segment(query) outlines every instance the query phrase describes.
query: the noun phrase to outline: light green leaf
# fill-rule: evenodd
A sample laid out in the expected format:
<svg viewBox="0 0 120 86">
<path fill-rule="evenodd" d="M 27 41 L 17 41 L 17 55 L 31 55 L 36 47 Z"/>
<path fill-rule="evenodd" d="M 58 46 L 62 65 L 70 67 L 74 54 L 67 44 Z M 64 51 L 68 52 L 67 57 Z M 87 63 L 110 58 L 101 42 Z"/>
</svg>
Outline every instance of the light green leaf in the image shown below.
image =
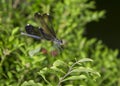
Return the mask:
<svg viewBox="0 0 120 86">
<path fill-rule="evenodd" d="M 81 63 L 82 62 L 89 62 L 94 60 L 88 58 L 84 58 L 78 61 L 79 62 Z"/>
<path fill-rule="evenodd" d="M 18 31 L 19 28 L 17 27 L 12 30 L 12 34 L 10 35 L 15 35 Z"/>
<path fill-rule="evenodd" d="M 11 79 L 13 75 L 11 74 L 13 73 L 9 72 L 7 74 L 9 78 L 10 79 Z"/>
<path fill-rule="evenodd" d="M 48 72 L 48 68 L 46 67 L 44 68 L 37 73 L 41 75 L 42 74 L 46 74 L 44 73 Z"/>
<path fill-rule="evenodd" d="M 61 66 L 66 65 L 64 61 L 60 60 L 56 60 L 53 64 L 53 66 L 58 67 L 56 66 Z"/>
<path fill-rule="evenodd" d="M 88 78 L 84 75 L 81 75 L 77 76 L 71 76 L 67 78 L 64 79 L 63 82 L 69 80 L 79 80 Z"/>
<path fill-rule="evenodd" d="M 15 37 L 13 35 L 9 37 L 9 42 L 14 42 Z"/>
<path fill-rule="evenodd" d="M 26 81 L 20 86 L 44 86 L 40 83 L 37 83 L 32 80 L 28 81 Z"/>
<path fill-rule="evenodd" d="M 82 72 L 87 73 L 91 73 L 100 77 L 100 74 L 92 69 L 90 68 L 81 67 L 74 69 L 70 72 L 73 73 L 81 73 Z"/>
<path fill-rule="evenodd" d="M 40 49 L 42 48 L 39 47 L 35 49 L 29 51 L 29 56 L 31 56 L 31 57 L 35 55 L 36 53 L 40 52 Z"/>
<path fill-rule="evenodd" d="M 63 73 L 65 74 L 65 72 L 61 69 L 54 66 L 50 68 L 52 69 L 52 70 Z"/>
<path fill-rule="evenodd" d="M 75 85 L 68 84 L 66 85 L 64 86 L 73 86 Z"/>
<path fill-rule="evenodd" d="M 76 68 L 71 71 L 72 73 L 75 72 L 73 73 L 78 72 L 80 73 L 81 72 L 89 73 L 90 72 L 94 72 L 91 68 L 79 67 Z"/>
<path fill-rule="evenodd" d="M 49 84 L 49 86 L 52 86 L 50 82 L 46 79 L 45 75 L 41 73 L 39 73 L 44 80 L 45 82 Z"/>
</svg>

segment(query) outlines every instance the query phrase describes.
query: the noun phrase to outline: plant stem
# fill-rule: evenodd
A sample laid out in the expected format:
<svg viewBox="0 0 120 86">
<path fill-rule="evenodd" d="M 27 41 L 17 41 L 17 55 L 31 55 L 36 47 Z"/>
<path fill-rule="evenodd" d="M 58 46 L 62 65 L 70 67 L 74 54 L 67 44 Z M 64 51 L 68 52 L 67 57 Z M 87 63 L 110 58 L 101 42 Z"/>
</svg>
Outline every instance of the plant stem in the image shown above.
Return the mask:
<svg viewBox="0 0 120 86">
<path fill-rule="evenodd" d="M 66 77 L 71 73 L 73 67 L 78 63 L 80 62 L 78 61 L 74 63 L 69 67 L 69 68 L 68 72 L 61 78 L 60 79 L 58 85 L 59 86 L 61 86 L 61 84 Z"/>
</svg>

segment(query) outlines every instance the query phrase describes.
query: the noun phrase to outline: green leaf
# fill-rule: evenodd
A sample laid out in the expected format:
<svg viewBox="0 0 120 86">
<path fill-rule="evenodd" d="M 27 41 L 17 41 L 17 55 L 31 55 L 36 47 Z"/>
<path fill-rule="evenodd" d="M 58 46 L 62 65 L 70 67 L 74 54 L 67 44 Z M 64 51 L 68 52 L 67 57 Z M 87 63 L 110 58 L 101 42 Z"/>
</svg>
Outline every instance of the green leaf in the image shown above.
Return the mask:
<svg viewBox="0 0 120 86">
<path fill-rule="evenodd" d="M 74 69 L 70 72 L 73 73 L 82 73 L 80 72 L 88 73 L 92 73 L 97 75 L 100 76 L 100 74 L 92 69 L 90 68 L 80 67 L 78 67 Z"/>
<path fill-rule="evenodd" d="M 41 74 L 39 75 L 44 74 L 47 72 L 48 72 L 48 68 L 46 67 L 45 67 L 39 71 L 38 74 Z"/>
<path fill-rule="evenodd" d="M 61 69 L 54 66 L 50 68 L 52 69 L 52 70 L 63 73 L 64 74 L 66 73 Z"/>
<path fill-rule="evenodd" d="M 78 61 L 78 62 L 82 63 L 83 62 L 90 62 L 94 60 L 88 58 L 84 58 Z"/>
<path fill-rule="evenodd" d="M 50 82 L 47 80 L 44 74 L 39 72 L 40 76 L 41 75 L 45 82 L 49 84 L 49 86 L 52 86 Z"/>
<path fill-rule="evenodd" d="M 63 61 L 61 60 L 56 60 L 53 64 L 53 66 L 57 67 L 58 66 L 62 66 L 67 64 Z"/>
<path fill-rule="evenodd" d="M 44 86 L 40 83 L 37 83 L 32 80 L 28 81 L 26 81 L 20 86 Z"/>
<path fill-rule="evenodd" d="M 88 78 L 84 75 L 80 75 L 78 76 L 71 76 L 64 79 L 63 82 L 69 80 L 79 80 Z"/>
<path fill-rule="evenodd" d="M 19 28 L 17 27 L 12 30 L 12 34 L 10 35 L 14 35 L 18 32 Z"/>
<path fill-rule="evenodd" d="M 14 42 L 15 37 L 13 35 L 9 37 L 9 42 Z"/>
<path fill-rule="evenodd" d="M 12 74 L 11 72 L 7 72 L 7 74 L 9 78 L 10 79 L 11 79 L 13 75 Z"/>
<path fill-rule="evenodd" d="M 35 55 L 36 53 L 40 52 L 40 49 L 42 48 L 39 47 L 35 49 L 29 51 L 29 56 L 31 56 L 31 57 Z"/>
</svg>

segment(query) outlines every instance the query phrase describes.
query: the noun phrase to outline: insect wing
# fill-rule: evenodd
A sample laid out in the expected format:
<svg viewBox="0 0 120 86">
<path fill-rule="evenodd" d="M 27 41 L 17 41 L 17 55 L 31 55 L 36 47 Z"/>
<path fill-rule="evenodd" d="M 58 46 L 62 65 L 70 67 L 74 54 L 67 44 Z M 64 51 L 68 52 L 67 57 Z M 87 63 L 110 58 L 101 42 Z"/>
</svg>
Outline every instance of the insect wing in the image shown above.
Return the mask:
<svg viewBox="0 0 120 86">
<path fill-rule="evenodd" d="M 36 20 L 40 22 L 44 32 L 46 35 L 47 37 L 48 35 L 49 39 L 52 39 L 56 37 L 55 32 L 51 24 L 51 20 L 49 15 L 47 14 L 45 14 L 41 15 L 40 13 L 36 13 L 35 16 L 36 19 L 38 19 Z"/>
<path fill-rule="evenodd" d="M 49 30 L 54 37 L 56 37 L 56 34 L 52 25 L 52 20 L 50 16 L 51 15 L 46 14 L 43 14 L 43 18 L 45 22 L 48 27 L 47 29 Z"/>
<path fill-rule="evenodd" d="M 40 32 L 40 28 L 39 30 L 38 28 L 33 26 L 34 25 L 27 24 L 25 27 L 25 29 L 27 33 L 32 35 L 41 36 Z"/>
<path fill-rule="evenodd" d="M 38 39 L 42 39 L 43 38 L 41 34 L 42 32 L 42 28 L 34 27 L 33 25 L 27 24 L 25 27 L 26 33 L 22 33 L 22 35 L 24 35 Z"/>
</svg>

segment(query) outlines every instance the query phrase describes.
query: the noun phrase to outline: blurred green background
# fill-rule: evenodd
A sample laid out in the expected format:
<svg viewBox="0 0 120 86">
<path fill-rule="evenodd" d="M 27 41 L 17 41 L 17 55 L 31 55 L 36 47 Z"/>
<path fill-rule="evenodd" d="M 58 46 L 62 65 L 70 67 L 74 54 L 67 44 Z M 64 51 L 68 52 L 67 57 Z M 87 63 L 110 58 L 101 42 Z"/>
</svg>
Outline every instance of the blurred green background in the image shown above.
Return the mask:
<svg viewBox="0 0 120 86">
<path fill-rule="evenodd" d="M 86 25 L 91 22 L 95 21 L 99 22 L 100 19 L 105 18 L 105 10 L 99 10 L 101 11 L 96 10 L 95 1 L 89 0 L 25 0 L 27 1 L 21 0 L 1 0 L 0 3 L 0 86 L 58 86 L 97 86 L 120 86 L 120 72 L 119 74 L 120 66 L 120 59 L 118 58 L 119 50 L 112 50 L 102 43 L 102 41 L 95 38 L 88 39 L 88 38 L 84 36 L 85 32 Z M 22 37 L 21 32 L 24 32 L 26 24 L 38 25 L 34 19 L 34 14 L 35 12 L 45 13 L 49 13 L 52 17 L 52 23 L 54 28 L 57 33 L 57 37 L 64 41 L 64 50 L 60 52 L 55 48 L 51 42 L 47 41 L 36 40 L 29 37 L 23 36 Z"/>
</svg>

